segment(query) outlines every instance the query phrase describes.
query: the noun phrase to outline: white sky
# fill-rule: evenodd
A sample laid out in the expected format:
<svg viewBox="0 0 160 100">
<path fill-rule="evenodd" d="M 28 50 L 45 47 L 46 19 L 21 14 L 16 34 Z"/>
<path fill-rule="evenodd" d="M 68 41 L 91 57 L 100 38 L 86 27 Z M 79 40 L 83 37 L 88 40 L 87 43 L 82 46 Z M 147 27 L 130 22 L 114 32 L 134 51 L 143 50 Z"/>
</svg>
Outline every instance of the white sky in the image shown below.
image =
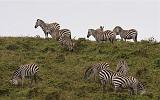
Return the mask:
<svg viewBox="0 0 160 100">
<path fill-rule="evenodd" d="M 32 36 L 39 35 L 44 37 L 44 32 L 39 28 L 34 30 L 34 26 L 37 18 L 39 18 L 47 22 L 58 22 L 61 26 L 61 28 L 66 28 L 70 29 L 72 33 L 72 37 L 76 36 L 76 38 L 81 37 L 86 37 L 88 28 L 97 28 L 101 25 L 105 25 L 105 29 L 111 30 L 117 25 L 122 26 L 122 28 L 127 29 L 134 28 L 138 30 L 138 40 L 145 39 L 154 36 L 159 42 L 160 40 L 160 0 L 0 0 L 0 36 Z"/>
</svg>

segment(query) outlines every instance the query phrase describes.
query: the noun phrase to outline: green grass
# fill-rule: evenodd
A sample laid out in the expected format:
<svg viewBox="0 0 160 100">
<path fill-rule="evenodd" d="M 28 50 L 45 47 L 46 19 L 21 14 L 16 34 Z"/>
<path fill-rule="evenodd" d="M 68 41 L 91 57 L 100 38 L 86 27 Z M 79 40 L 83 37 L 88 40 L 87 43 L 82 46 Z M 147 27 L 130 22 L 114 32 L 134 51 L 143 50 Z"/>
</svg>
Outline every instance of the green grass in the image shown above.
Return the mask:
<svg viewBox="0 0 160 100">
<path fill-rule="evenodd" d="M 160 99 L 160 43 L 151 43 L 147 41 L 137 42 L 139 43 L 125 42 L 115 42 L 113 46 L 111 43 L 102 43 L 97 46 L 97 43 L 82 39 L 77 40 L 76 43 L 77 44 L 76 49 L 72 52 L 70 52 L 65 49 L 61 48 L 57 42 L 52 39 L 31 38 L 11 37 L 0 37 L 0 100 L 24 100 L 28 99 L 37 100 L 95 100 L 156 100 Z M 117 62 L 121 58 L 126 58 L 130 69 L 129 73 L 139 79 L 145 86 L 147 91 L 147 95 L 137 95 L 129 96 L 127 91 L 115 94 L 113 90 L 110 86 L 110 91 L 103 93 L 100 83 L 95 82 L 91 79 L 87 81 L 84 81 L 83 78 L 84 71 L 89 65 L 103 61 L 108 62 L 112 69 L 114 70 Z M 19 87 L 12 86 L 9 82 L 12 74 L 18 66 L 26 63 L 35 63 L 39 66 L 40 70 L 39 75 L 43 80 L 41 81 L 31 89 L 28 85 L 29 80 L 26 80 L 24 88 L 22 89 Z"/>
</svg>

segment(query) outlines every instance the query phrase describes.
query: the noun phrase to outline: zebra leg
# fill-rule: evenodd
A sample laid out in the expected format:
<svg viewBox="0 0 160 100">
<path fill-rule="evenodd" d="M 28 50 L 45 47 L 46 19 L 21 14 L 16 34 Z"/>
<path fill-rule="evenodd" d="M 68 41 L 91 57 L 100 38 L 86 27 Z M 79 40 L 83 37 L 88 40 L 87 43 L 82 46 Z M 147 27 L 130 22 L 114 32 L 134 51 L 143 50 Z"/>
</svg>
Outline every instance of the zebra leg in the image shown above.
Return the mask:
<svg viewBox="0 0 160 100">
<path fill-rule="evenodd" d="M 34 78 L 35 84 L 37 84 L 37 75 L 35 73 Z"/>
<path fill-rule="evenodd" d="M 48 33 L 45 33 L 45 38 L 48 38 Z"/>
<path fill-rule="evenodd" d="M 106 84 L 105 80 L 101 80 L 102 87 L 102 91 L 105 92 Z"/>
<path fill-rule="evenodd" d="M 134 42 L 137 42 L 137 33 L 133 38 Z"/>
<path fill-rule="evenodd" d="M 114 93 L 117 93 L 118 92 L 118 88 L 119 87 L 115 86 L 114 91 Z"/>
<path fill-rule="evenodd" d="M 32 75 L 31 79 L 30 88 L 32 88 L 32 85 L 34 77 Z"/>
<path fill-rule="evenodd" d="M 23 89 L 24 78 L 23 76 L 21 79 L 21 86 Z"/>
</svg>

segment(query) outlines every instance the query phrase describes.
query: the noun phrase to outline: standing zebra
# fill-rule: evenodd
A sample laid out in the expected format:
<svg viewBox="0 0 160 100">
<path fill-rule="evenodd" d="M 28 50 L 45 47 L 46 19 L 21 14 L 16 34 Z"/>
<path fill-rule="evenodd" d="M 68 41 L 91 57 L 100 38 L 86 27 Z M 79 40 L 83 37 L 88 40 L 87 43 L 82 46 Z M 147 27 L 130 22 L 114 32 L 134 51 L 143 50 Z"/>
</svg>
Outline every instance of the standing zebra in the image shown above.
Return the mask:
<svg viewBox="0 0 160 100">
<path fill-rule="evenodd" d="M 75 45 L 75 44 L 71 38 L 65 35 L 62 35 L 59 39 L 59 43 L 64 47 L 69 49 L 69 51 L 73 51 L 73 49 Z"/>
<path fill-rule="evenodd" d="M 137 42 L 137 37 L 138 33 L 137 30 L 133 29 L 127 30 L 123 30 L 120 26 L 116 26 L 113 30 L 114 33 L 115 31 L 116 35 L 120 35 L 120 36 L 123 41 L 123 38 L 126 42 L 126 39 L 133 39 L 134 42 Z"/>
<path fill-rule="evenodd" d="M 23 87 L 23 81 L 25 78 L 26 77 L 32 78 L 31 79 L 30 88 L 32 85 L 34 79 L 35 83 L 36 83 L 37 72 L 39 71 L 39 67 L 35 64 L 25 64 L 27 65 L 23 65 L 18 68 L 13 74 L 11 80 L 10 79 L 11 84 L 18 85 L 18 81 L 20 78 L 22 87 Z"/>
<path fill-rule="evenodd" d="M 96 29 L 96 31 L 101 32 L 105 31 L 104 30 L 104 26 L 100 26 L 100 27 Z"/>
<path fill-rule="evenodd" d="M 53 30 L 59 30 L 60 29 L 60 25 L 59 24 L 55 22 L 56 23 L 46 23 L 42 20 L 41 19 L 37 19 L 35 26 L 36 29 L 39 25 L 41 27 L 45 34 L 45 38 L 49 37 L 48 36 L 48 34 L 52 35 L 50 36 L 53 36 L 50 31 Z M 52 37 L 52 38 L 53 38 L 54 37 Z"/>
<path fill-rule="evenodd" d="M 88 38 L 92 35 L 96 40 L 98 42 L 102 41 L 106 41 L 109 40 L 112 44 L 113 42 L 116 38 L 116 34 L 113 32 L 109 30 L 108 30 L 101 32 L 97 32 L 96 30 L 92 29 L 88 29 L 88 31 L 87 38 Z"/>
<path fill-rule="evenodd" d="M 48 32 L 52 34 L 52 38 L 53 37 L 57 40 L 59 40 L 61 36 L 65 36 L 71 39 L 71 31 L 68 29 L 62 29 L 58 30 L 50 30 L 52 31 Z"/>
<path fill-rule="evenodd" d="M 103 69 L 108 69 L 109 68 L 109 64 L 105 62 L 103 62 L 95 64 L 88 68 L 86 70 L 84 76 L 85 81 L 87 79 L 92 75 L 94 76 L 94 80 L 96 80 L 96 75 Z"/>
<path fill-rule="evenodd" d="M 105 90 L 106 84 L 106 83 L 110 83 L 114 85 L 115 92 L 117 92 L 118 88 L 125 88 L 123 89 L 128 88 L 131 94 L 132 91 L 133 93 L 134 91 L 136 95 L 138 91 L 142 92 L 140 93 L 143 94 L 145 93 L 144 86 L 135 78 L 131 76 L 127 77 L 129 76 L 125 76 L 121 73 L 116 73 L 111 70 L 107 69 L 104 69 L 99 72 L 99 76 L 101 81 L 101 83 L 103 87 L 103 91 Z"/>
<path fill-rule="evenodd" d="M 116 68 L 116 72 L 121 73 L 125 76 L 128 74 L 128 69 L 129 71 L 128 65 L 126 61 L 127 60 L 122 59 L 120 60 L 119 61 Z"/>
</svg>

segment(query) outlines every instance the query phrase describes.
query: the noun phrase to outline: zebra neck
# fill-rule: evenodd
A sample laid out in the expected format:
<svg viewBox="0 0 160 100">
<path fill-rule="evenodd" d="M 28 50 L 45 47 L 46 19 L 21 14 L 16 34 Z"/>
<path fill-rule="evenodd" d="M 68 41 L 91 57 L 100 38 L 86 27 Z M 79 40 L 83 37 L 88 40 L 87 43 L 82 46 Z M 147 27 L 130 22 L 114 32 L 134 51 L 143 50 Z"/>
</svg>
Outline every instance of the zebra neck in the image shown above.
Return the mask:
<svg viewBox="0 0 160 100">
<path fill-rule="evenodd" d="M 97 38 L 98 37 L 100 33 L 95 32 L 91 35 L 93 35 L 93 37 Z"/>
<path fill-rule="evenodd" d="M 47 24 L 43 22 L 40 24 L 40 26 L 45 33 L 46 33 Z"/>
</svg>

